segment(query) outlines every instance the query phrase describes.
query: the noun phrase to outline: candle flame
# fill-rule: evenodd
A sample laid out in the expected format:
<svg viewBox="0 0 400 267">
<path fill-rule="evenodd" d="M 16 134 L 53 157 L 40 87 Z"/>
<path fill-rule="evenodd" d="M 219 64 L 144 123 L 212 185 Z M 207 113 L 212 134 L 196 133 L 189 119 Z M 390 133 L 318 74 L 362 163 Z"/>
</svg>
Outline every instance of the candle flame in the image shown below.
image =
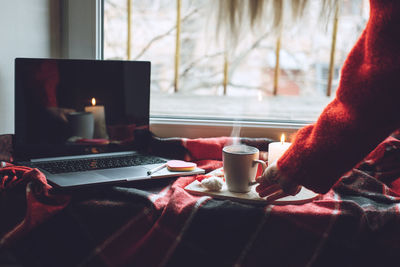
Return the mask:
<svg viewBox="0 0 400 267">
<path fill-rule="evenodd" d="M 281 137 L 281 143 L 284 144 L 285 140 L 285 134 L 282 134 Z"/>
<path fill-rule="evenodd" d="M 92 98 L 91 102 L 93 107 L 94 106 L 96 105 L 96 99 L 94 98 Z"/>
</svg>

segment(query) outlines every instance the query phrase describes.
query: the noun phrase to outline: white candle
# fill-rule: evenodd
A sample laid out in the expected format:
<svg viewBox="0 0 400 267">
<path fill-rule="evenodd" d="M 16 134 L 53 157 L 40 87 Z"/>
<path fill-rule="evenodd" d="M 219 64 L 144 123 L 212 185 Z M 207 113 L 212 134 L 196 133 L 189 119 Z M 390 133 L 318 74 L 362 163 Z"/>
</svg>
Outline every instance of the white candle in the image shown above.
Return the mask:
<svg viewBox="0 0 400 267">
<path fill-rule="evenodd" d="M 96 102 L 95 98 L 92 98 L 92 106 L 86 106 L 85 109 L 86 112 L 90 112 L 93 114 L 94 120 L 94 138 L 101 138 L 108 139 L 108 136 L 106 128 L 105 117 L 105 113 L 104 106 L 100 105 L 96 106 Z"/>
<path fill-rule="evenodd" d="M 285 137 L 283 133 L 281 137 L 281 142 L 273 142 L 268 145 L 268 163 L 269 165 L 280 158 L 290 146 L 292 144 L 288 142 L 285 142 Z"/>
</svg>

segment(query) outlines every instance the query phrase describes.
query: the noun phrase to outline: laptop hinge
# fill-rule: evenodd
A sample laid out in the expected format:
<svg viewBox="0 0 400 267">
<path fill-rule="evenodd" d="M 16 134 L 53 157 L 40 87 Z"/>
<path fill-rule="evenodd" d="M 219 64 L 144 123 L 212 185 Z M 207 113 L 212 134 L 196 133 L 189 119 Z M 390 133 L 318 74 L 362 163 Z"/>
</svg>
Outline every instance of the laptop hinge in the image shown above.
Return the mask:
<svg viewBox="0 0 400 267">
<path fill-rule="evenodd" d="M 65 160 L 84 159 L 96 158 L 107 157 L 112 157 L 129 156 L 137 154 L 137 152 L 133 151 L 129 151 L 127 152 L 117 152 L 107 153 L 95 154 L 85 155 L 67 156 L 59 157 L 43 158 L 31 159 L 30 162 L 41 162 L 56 161 Z"/>
</svg>

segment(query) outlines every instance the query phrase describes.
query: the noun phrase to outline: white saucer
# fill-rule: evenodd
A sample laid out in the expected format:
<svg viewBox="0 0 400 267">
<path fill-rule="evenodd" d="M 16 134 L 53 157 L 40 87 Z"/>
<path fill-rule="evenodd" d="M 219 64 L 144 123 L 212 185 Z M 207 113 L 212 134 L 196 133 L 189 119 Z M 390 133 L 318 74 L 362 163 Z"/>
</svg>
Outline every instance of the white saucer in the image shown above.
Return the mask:
<svg viewBox="0 0 400 267">
<path fill-rule="evenodd" d="M 221 199 L 227 199 L 246 203 L 259 204 L 289 205 L 294 204 L 298 205 L 310 202 L 315 199 L 320 195 L 306 188 L 302 187 L 300 191 L 297 195 L 293 196 L 288 196 L 278 199 L 274 201 L 269 201 L 265 198 L 261 198 L 255 190 L 256 185 L 253 185 L 248 193 L 237 193 L 228 191 L 225 182 L 221 190 L 222 191 L 211 191 L 202 186 L 199 181 L 195 180 L 195 181 L 185 187 L 184 189 L 189 192 L 195 195 L 205 195 Z"/>
</svg>

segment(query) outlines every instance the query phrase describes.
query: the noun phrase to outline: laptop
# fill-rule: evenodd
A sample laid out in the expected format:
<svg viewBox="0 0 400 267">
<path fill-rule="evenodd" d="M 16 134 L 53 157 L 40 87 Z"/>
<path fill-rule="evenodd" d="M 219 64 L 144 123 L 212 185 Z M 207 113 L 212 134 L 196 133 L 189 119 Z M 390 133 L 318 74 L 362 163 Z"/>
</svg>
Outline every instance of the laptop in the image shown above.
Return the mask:
<svg viewBox="0 0 400 267">
<path fill-rule="evenodd" d="M 117 183 L 205 173 L 202 169 L 198 168 L 188 172 L 171 172 L 165 167 L 148 175 L 150 171 L 165 163 L 168 159 L 140 153 L 143 149 L 149 136 L 149 111 L 151 62 L 141 61 L 94 60 L 15 58 L 15 114 L 14 161 L 22 164 L 40 169 L 52 185 L 63 188 L 70 188 L 101 184 Z"/>
</svg>

